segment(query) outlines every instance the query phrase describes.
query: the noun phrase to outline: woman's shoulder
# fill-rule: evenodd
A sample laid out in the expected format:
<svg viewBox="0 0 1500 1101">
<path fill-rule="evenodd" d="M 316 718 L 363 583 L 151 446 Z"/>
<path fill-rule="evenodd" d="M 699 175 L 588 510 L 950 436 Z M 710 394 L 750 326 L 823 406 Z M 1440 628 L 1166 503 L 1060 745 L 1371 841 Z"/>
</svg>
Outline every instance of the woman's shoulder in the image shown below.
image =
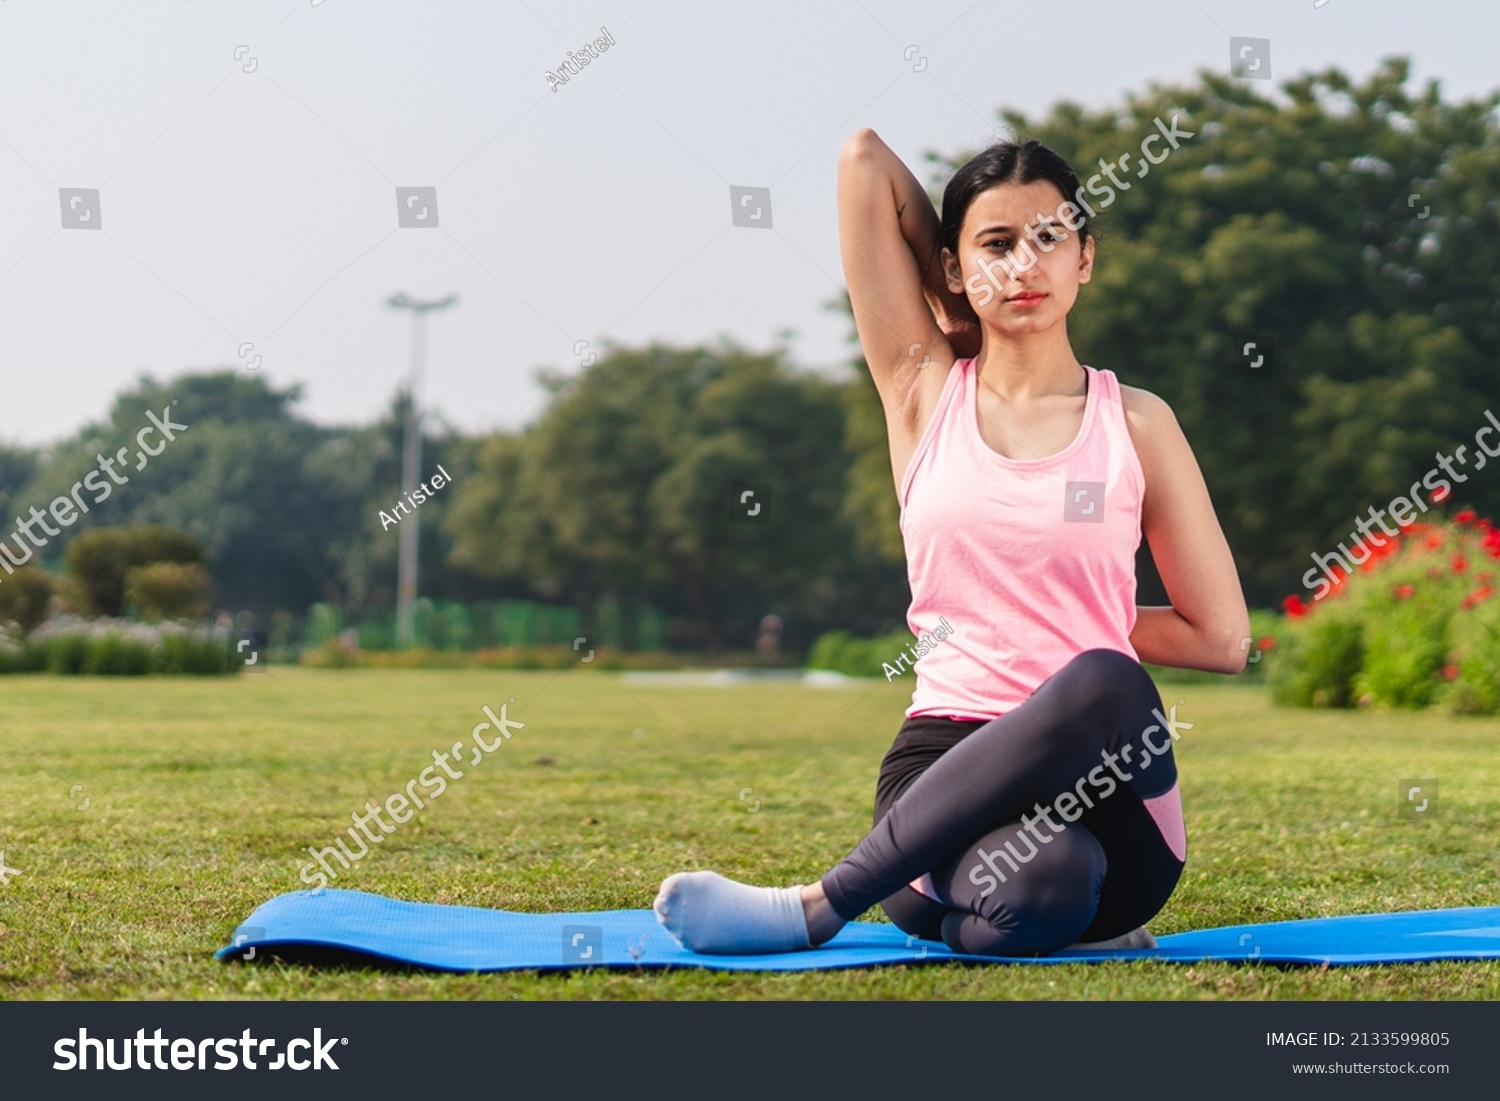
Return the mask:
<svg viewBox="0 0 1500 1101">
<path fill-rule="evenodd" d="M 1169 404 L 1157 394 L 1143 388 L 1126 385 L 1115 379 L 1127 420 L 1132 430 L 1141 431 L 1163 430 L 1176 425 L 1176 417 Z"/>
<path fill-rule="evenodd" d="M 1138 457 L 1147 473 L 1159 458 L 1168 462 L 1186 440 L 1171 406 L 1157 394 L 1139 387 L 1125 385 L 1116 381 L 1128 431 Z"/>
</svg>

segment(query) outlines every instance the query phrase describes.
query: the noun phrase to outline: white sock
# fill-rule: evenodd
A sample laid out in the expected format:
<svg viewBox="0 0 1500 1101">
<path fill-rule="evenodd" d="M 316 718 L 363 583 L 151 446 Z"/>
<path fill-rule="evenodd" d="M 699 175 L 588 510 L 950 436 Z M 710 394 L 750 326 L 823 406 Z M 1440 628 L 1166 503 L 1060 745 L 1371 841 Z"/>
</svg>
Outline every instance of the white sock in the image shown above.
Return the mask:
<svg viewBox="0 0 1500 1101">
<path fill-rule="evenodd" d="M 799 887 L 767 888 L 742 884 L 710 871 L 671 874 L 663 881 L 652 907 L 659 921 L 680 946 L 699 953 L 742 954 L 782 952 L 811 947 Z"/>
</svg>

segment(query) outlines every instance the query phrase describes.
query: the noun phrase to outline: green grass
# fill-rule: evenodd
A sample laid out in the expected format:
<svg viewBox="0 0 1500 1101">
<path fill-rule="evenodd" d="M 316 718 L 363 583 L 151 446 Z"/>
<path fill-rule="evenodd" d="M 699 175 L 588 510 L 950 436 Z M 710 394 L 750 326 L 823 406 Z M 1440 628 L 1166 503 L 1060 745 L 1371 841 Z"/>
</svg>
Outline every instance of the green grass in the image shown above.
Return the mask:
<svg viewBox="0 0 1500 1101">
<path fill-rule="evenodd" d="M 528 726 L 332 884 L 415 900 L 534 911 L 647 907 L 666 873 L 705 866 L 763 885 L 810 881 L 847 852 L 867 829 L 877 766 L 899 723 L 910 682 L 829 691 L 770 685 L 727 689 L 636 686 L 608 673 L 273 669 L 226 679 L 6 677 L 0 800 L 0 847 L 20 874 L 0 890 L 0 997 L 15 999 L 596 999 L 1409 999 L 1500 998 L 1500 962 L 1327 969 L 1236 965 L 901 966 L 804 974 L 742 974 L 692 970 L 533 972 L 475 975 L 218 963 L 210 956 L 267 897 L 297 888 L 306 845 L 328 845 L 354 809 L 403 788 L 437 749 L 467 739 L 482 707 L 516 699 L 508 714 Z M 1255 686 L 1163 685 L 1180 718 L 1197 724 L 1178 745 L 1191 852 L 1183 882 L 1151 927 L 1159 934 L 1243 922 L 1495 903 L 1494 841 L 1500 821 L 1500 720 L 1414 714 L 1278 711 Z M 1439 777 L 1440 807 L 1425 821 L 1397 816 L 1398 779 Z"/>
</svg>

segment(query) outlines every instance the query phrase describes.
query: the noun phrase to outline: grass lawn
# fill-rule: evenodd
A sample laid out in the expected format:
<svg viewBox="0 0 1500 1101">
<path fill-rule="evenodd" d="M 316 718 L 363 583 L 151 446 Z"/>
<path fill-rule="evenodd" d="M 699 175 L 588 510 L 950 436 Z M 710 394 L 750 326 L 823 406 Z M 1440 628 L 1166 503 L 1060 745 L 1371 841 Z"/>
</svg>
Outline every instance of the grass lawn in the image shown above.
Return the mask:
<svg viewBox="0 0 1500 1101">
<path fill-rule="evenodd" d="M 1411 999 L 1500 998 L 1500 962 L 1325 969 L 1238 965 L 901 966 L 804 974 L 741 974 L 692 970 L 531 972 L 473 975 L 217 963 L 211 956 L 253 908 L 271 896 L 307 886 L 297 878 L 308 845 L 327 846 L 365 801 L 381 802 L 483 719 L 480 705 L 505 703 L 526 728 L 332 884 L 409 899 L 533 911 L 646 908 L 666 873 L 705 866 L 761 885 L 810 881 L 846 853 L 868 828 L 877 764 L 899 725 L 910 682 L 827 690 L 781 685 L 711 688 L 640 686 L 603 672 L 312 670 L 265 666 L 226 679 L 3 677 L 5 766 L 0 771 L 0 847 L 19 874 L 0 890 L 0 997 L 12 999 Z M 1497 904 L 1495 837 L 1500 826 L 1500 721 L 1430 715 L 1280 711 L 1253 685 L 1162 685 L 1162 694 L 1194 728 L 1177 744 L 1191 849 L 1183 883 L 1151 927 L 1158 935 L 1208 926 L 1363 912 Z M 1398 780 L 1438 777 L 1441 801 L 1428 818 L 1398 816 Z"/>
</svg>

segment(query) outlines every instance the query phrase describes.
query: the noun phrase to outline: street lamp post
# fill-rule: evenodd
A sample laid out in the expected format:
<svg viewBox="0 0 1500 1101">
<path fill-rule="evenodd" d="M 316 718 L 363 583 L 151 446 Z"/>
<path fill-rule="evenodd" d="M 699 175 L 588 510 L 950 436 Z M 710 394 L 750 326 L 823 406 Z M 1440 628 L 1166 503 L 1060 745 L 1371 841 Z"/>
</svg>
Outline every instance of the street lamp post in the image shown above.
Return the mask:
<svg viewBox="0 0 1500 1101">
<path fill-rule="evenodd" d="M 456 303 L 457 297 L 451 293 L 442 299 L 423 301 L 410 298 L 399 291 L 388 300 L 388 306 L 412 310 L 411 349 L 411 366 L 403 446 L 402 479 L 404 493 L 411 494 L 417 489 L 420 478 L 422 430 L 419 396 L 424 353 L 425 316 L 428 311 L 445 308 Z M 414 609 L 418 581 L 419 513 L 414 511 L 400 526 L 397 601 L 396 642 L 399 649 L 411 646 L 414 640 Z"/>
</svg>

